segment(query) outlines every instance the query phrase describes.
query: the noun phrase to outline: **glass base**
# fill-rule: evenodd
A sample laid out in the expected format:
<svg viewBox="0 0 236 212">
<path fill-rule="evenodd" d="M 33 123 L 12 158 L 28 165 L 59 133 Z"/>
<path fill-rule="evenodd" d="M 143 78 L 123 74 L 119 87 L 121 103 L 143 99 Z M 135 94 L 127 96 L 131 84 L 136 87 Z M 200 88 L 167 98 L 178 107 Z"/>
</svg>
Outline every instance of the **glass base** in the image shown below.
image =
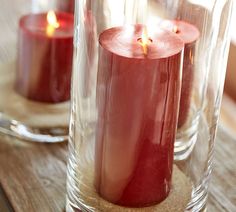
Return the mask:
<svg viewBox="0 0 236 212">
<path fill-rule="evenodd" d="M 192 126 L 187 135 L 191 135 L 190 137 L 186 136 L 186 145 L 184 145 L 184 140 L 180 140 L 182 145 L 174 150 L 181 150 L 181 146 L 183 151 L 175 151 L 175 157 L 179 156 L 182 160 L 175 160 L 175 164 L 187 177 L 190 181 L 190 197 L 184 205 L 184 209 L 179 211 L 194 212 L 205 212 L 208 193 L 208 187 L 212 166 L 212 158 L 214 137 L 212 132 L 215 132 L 215 124 L 209 128 L 207 120 L 203 113 L 199 113 L 199 115 L 196 119 L 195 125 Z M 73 146 L 75 145 L 71 140 L 69 143 L 69 149 L 70 153 L 68 162 L 67 189 L 67 212 L 78 211 L 97 211 L 99 207 L 103 206 L 98 197 L 94 197 L 90 192 L 86 192 L 93 187 L 93 181 L 89 181 L 90 177 L 93 179 L 94 175 L 91 173 L 91 169 L 88 170 L 87 165 L 88 163 L 94 166 L 93 159 L 94 152 L 91 150 L 94 138 L 92 138 L 85 141 L 83 146 Z M 89 135 L 94 137 L 94 132 Z M 181 191 L 183 191 L 184 186 L 181 186 Z M 101 210 L 104 211 L 113 211 L 111 210 Z M 159 211 L 157 210 L 149 210 L 152 211 Z M 185 157 L 188 157 L 184 160 L 183 160 Z M 181 195 L 181 192 L 177 193 Z M 80 139 L 79 137 L 75 139 Z M 210 145 L 205 145 L 206 143 Z M 146 211 L 148 211 L 146 207 Z"/>
<path fill-rule="evenodd" d="M 207 188 L 207 184 L 202 184 L 193 190 L 192 194 L 192 198 L 190 202 L 187 207 L 186 212 L 202 212 L 207 210 L 206 207 L 207 200 L 208 196 Z"/>
<path fill-rule="evenodd" d="M 0 77 L 1 75 L 0 83 L 0 132 L 9 135 L 28 141 L 53 143 L 66 141 L 68 139 L 69 111 L 69 101 L 54 104 L 32 101 L 20 95 L 14 88 L 15 70 L 16 62 L 14 61 L 7 64 L 0 64 Z"/>
<path fill-rule="evenodd" d="M 70 157 L 68 163 L 68 168 L 67 191 L 67 197 L 66 212 L 76 212 L 81 211 L 92 212 L 97 210 L 100 211 L 100 209 L 98 208 L 110 206 L 110 203 L 105 202 L 106 206 L 103 206 L 104 202 L 100 200 L 98 196 L 91 195 L 91 188 L 92 184 L 88 181 L 87 183 L 89 174 L 80 169 L 78 171 L 78 167 L 75 161 L 76 161 L 74 157 Z M 206 207 L 207 198 L 208 190 L 208 184 L 211 171 L 211 167 L 210 165 L 206 172 L 204 172 L 203 177 L 198 185 L 192 187 L 193 182 L 189 182 L 190 184 L 190 189 L 189 193 L 191 196 L 183 206 L 186 207 L 185 211 L 192 212 L 203 211 Z M 155 210 L 150 210 L 146 208 L 144 211 L 157 211 Z M 81 173 L 85 173 L 85 176 L 81 178 Z M 101 210 L 105 212 L 108 211 L 114 211 L 112 210 Z M 182 190 L 184 186 L 180 185 Z M 138 212 L 143 209 L 137 209 Z M 127 211 L 131 211 L 130 209 L 127 208 Z M 77 186 L 79 182 L 81 186 Z M 136 209 L 132 209 L 132 211 L 136 211 Z M 93 176 L 90 172 L 90 177 Z M 176 207 L 175 210 L 172 210 L 173 212 L 176 211 Z M 172 198 L 174 206 L 174 200 Z M 113 210 L 115 211 L 119 211 L 121 210 Z M 84 182 L 81 181 L 83 178 Z M 178 195 L 180 194 L 178 190 Z M 84 189 L 87 191 L 86 193 Z M 183 209 L 180 211 L 184 211 Z M 126 210 L 122 210 L 122 211 L 126 211 Z M 181 181 L 182 182 L 183 178 Z"/>
<path fill-rule="evenodd" d="M 83 211 L 90 212 L 90 210 L 88 210 L 84 207 L 83 206 L 81 203 L 79 206 L 75 206 L 72 202 L 71 203 L 67 197 L 66 204 L 66 212 L 82 212 Z"/>
<path fill-rule="evenodd" d="M 207 184 L 203 184 L 194 189 L 192 193 L 192 197 L 185 211 L 188 212 L 206 212 L 207 210 L 206 206 L 207 200 Z M 94 210 L 90 210 L 89 207 L 89 206 L 84 205 L 80 200 L 79 196 L 74 196 L 73 200 L 70 200 L 67 195 L 66 204 L 66 212 L 87 212 L 91 212 Z M 140 211 L 139 208 L 138 211 Z M 75 203 L 76 201 L 76 205 Z"/>
<path fill-rule="evenodd" d="M 186 160 L 184 159 L 188 158 L 192 151 L 195 145 L 197 138 L 198 127 L 199 119 L 199 115 L 196 113 L 197 114 L 195 118 L 189 123 L 190 121 L 185 125 L 177 130 L 176 139 L 174 149 L 174 157 L 175 161 Z"/>
<path fill-rule="evenodd" d="M 63 142 L 67 140 L 68 138 L 68 127 L 47 127 L 43 128 L 29 127 L 15 120 L 13 120 L 0 113 L 0 132 L 14 137 L 28 141 L 37 142 L 52 143 Z"/>
</svg>

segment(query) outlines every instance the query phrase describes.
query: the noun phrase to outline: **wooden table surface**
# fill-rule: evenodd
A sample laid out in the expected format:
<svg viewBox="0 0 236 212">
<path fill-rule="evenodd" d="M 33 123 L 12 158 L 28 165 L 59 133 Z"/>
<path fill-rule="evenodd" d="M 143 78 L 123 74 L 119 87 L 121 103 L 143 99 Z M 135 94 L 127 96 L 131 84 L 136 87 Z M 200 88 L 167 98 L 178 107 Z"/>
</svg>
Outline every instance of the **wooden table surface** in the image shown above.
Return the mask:
<svg viewBox="0 0 236 212">
<path fill-rule="evenodd" d="M 52 211 L 59 212 L 64 210 L 65 206 L 66 184 L 66 167 L 67 143 L 57 144 L 37 144 L 22 141 L 5 136 L 0 136 L 0 212 L 16 211 L 17 212 L 43 212 Z M 228 109 L 229 102 L 227 98 L 223 103 L 221 124 L 218 131 L 215 148 L 214 170 L 212 176 L 209 195 L 208 206 L 208 211 L 213 212 L 220 212 L 225 211 L 236 212 L 236 138 L 233 134 L 233 130 L 230 132 L 227 126 L 227 120 L 230 116 Z M 235 119 L 230 118 L 232 124 L 236 127 L 236 112 Z"/>
</svg>

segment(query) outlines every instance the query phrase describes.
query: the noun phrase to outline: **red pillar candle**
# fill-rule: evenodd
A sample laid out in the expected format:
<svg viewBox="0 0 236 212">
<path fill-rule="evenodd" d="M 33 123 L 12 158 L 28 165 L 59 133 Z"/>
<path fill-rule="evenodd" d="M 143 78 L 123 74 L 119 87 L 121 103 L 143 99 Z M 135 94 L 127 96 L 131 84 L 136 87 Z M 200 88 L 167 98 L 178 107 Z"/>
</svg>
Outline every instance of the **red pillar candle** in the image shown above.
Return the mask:
<svg viewBox="0 0 236 212">
<path fill-rule="evenodd" d="M 172 33 L 160 30 L 151 35 L 144 52 L 141 36 L 144 29 L 143 25 L 134 25 L 136 26 L 119 27 L 106 30 L 99 36 L 100 50 L 97 89 L 98 123 L 97 124 L 95 156 L 95 186 L 99 194 L 105 199 L 113 203 L 130 207 L 141 207 L 158 203 L 166 198 L 170 190 L 173 160 L 173 148 L 175 137 L 177 114 L 179 101 L 180 79 L 181 57 L 184 44 L 179 38 Z"/>
<path fill-rule="evenodd" d="M 162 22 L 162 25 L 164 28 L 169 30 L 175 33 L 182 39 L 185 44 L 184 57 L 183 65 L 182 82 L 180 105 L 178 121 L 178 128 L 182 127 L 185 123 L 188 117 L 190 108 L 192 90 L 193 86 L 194 76 L 194 68 L 195 46 L 196 42 L 198 39 L 200 34 L 198 28 L 193 25 L 189 23 L 183 21 L 177 20 L 170 20 Z"/>
<path fill-rule="evenodd" d="M 70 86 L 72 65 L 73 43 L 73 16 L 72 14 L 61 12 L 56 13 L 57 22 L 57 26 L 52 26 L 48 22 L 46 13 L 40 14 L 30 14 L 22 17 L 19 22 L 19 34 L 18 59 L 16 81 L 16 89 L 20 94 L 29 99 L 42 102 L 54 103 L 69 100 L 70 96 Z"/>
</svg>

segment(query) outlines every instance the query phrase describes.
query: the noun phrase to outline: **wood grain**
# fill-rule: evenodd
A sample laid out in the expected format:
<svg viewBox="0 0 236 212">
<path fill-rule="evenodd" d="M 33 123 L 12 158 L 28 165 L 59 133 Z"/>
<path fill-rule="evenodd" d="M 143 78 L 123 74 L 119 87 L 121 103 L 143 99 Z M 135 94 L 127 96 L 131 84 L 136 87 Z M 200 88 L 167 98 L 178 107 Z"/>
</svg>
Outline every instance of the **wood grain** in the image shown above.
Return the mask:
<svg viewBox="0 0 236 212">
<path fill-rule="evenodd" d="M 214 155 L 213 168 L 214 166 L 210 187 L 209 203 L 208 210 L 213 212 L 217 211 L 222 212 L 220 211 L 236 212 L 236 156 L 235 158 L 236 150 L 236 139 L 227 134 L 220 126 L 218 130 L 218 135 L 216 141 L 216 146 Z"/>
<path fill-rule="evenodd" d="M 28 143 L 5 136 L 0 136 L 0 182 L 4 191 L 0 192 L 0 212 L 13 211 L 20 212 L 31 211 L 42 212 L 53 211 L 57 212 L 64 211 L 66 190 L 65 188 L 66 182 L 66 160 L 67 150 L 66 143 L 53 145 Z M 224 127 L 219 127 L 216 142 L 215 150 L 214 169 L 210 186 L 208 209 L 209 212 L 236 212 L 236 206 L 236 138 L 227 133 L 224 129 L 227 122 L 225 117 L 230 117 L 227 101 L 223 101 L 221 123 Z M 231 115 L 231 121 L 233 122 L 235 117 Z"/>
<path fill-rule="evenodd" d="M 65 187 L 66 181 L 66 159 L 67 151 L 66 144 L 56 144 L 51 145 L 45 144 L 39 144 L 29 143 L 10 138 L 5 136 L 0 136 L 0 182 L 12 206 L 16 212 L 34 211 L 39 212 L 49 212 L 53 211 L 58 212 L 63 211 L 65 206 L 65 199 L 66 191 Z M 221 128 L 219 128 L 216 144 L 214 166 L 215 166 L 211 181 L 208 207 L 210 212 L 220 212 L 224 211 L 231 212 L 236 212 L 236 159 L 235 155 L 236 145 L 236 140 L 229 135 Z"/>
<path fill-rule="evenodd" d="M 65 205 L 66 161 L 66 144 L 51 145 L 27 143 L 7 137 L 0 136 L 0 181 L 5 192 L 12 206 L 16 212 L 35 211 L 41 212 L 54 211 L 63 211 Z"/>
<path fill-rule="evenodd" d="M 234 100 L 231 98 L 226 94 L 224 94 L 222 103 L 221 112 L 220 121 L 221 125 L 225 130 L 226 131 L 234 138 L 236 138 L 236 100 Z"/>
<path fill-rule="evenodd" d="M 0 211 L 3 212 L 13 212 L 12 206 L 10 204 L 6 195 L 1 186 L 0 187 Z"/>
</svg>

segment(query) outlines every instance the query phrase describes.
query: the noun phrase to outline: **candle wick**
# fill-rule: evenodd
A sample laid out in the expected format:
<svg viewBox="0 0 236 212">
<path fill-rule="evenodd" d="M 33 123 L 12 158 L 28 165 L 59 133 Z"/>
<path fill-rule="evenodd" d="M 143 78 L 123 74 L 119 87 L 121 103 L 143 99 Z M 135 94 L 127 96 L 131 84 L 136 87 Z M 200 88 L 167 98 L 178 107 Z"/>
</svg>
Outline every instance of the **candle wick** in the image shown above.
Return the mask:
<svg viewBox="0 0 236 212">
<path fill-rule="evenodd" d="M 142 37 L 143 49 L 144 55 L 147 55 L 148 51 L 147 45 L 148 43 L 148 38 L 147 27 L 144 27 Z"/>
<path fill-rule="evenodd" d="M 148 53 L 148 45 L 153 42 L 152 39 L 148 38 L 147 39 L 145 38 L 146 39 L 140 38 L 137 39 L 137 40 L 142 47 L 144 55 L 147 55 Z"/>
<path fill-rule="evenodd" d="M 148 54 L 148 46 L 152 41 L 153 40 L 148 37 L 147 28 L 147 27 L 144 27 L 143 30 L 141 38 L 140 38 L 137 40 L 142 47 L 143 48 L 143 52 L 145 56 Z"/>
<path fill-rule="evenodd" d="M 174 26 L 173 28 L 173 32 L 177 34 L 181 32 L 180 31 L 178 27 L 179 26 Z"/>
<path fill-rule="evenodd" d="M 143 46 L 143 50 L 145 57 L 148 53 L 148 50 L 147 45 L 145 45 Z"/>
</svg>

